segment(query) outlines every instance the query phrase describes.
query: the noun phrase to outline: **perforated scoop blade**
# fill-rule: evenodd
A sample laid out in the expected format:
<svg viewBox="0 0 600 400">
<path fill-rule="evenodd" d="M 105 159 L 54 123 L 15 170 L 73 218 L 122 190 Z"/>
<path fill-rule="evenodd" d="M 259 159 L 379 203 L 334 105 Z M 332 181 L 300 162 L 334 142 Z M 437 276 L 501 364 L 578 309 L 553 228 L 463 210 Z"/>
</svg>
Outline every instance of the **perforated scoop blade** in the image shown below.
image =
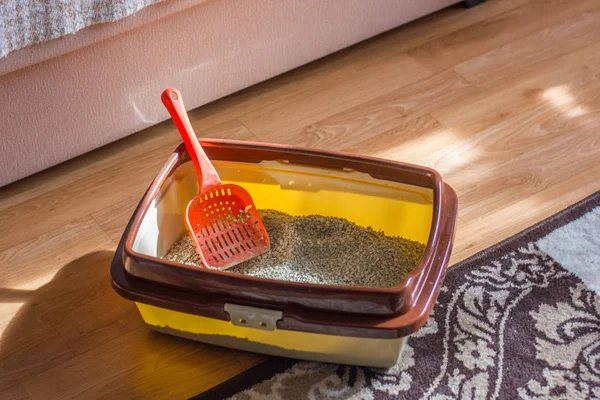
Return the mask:
<svg viewBox="0 0 600 400">
<path fill-rule="evenodd" d="M 161 99 L 174 121 L 184 141 L 187 150 L 193 162 L 199 181 L 199 194 L 190 201 L 186 209 L 185 224 L 189 234 L 193 241 L 198 254 L 204 266 L 223 270 L 267 252 L 270 248 L 270 242 L 266 230 L 250 194 L 240 186 L 232 184 L 222 184 L 217 172 L 203 150 L 194 132 L 184 107 L 180 92 L 176 89 L 169 88 L 163 92 Z"/>
<path fill-rule="evenodd" d="M 224 184 L 204 192 L 197 196 L 188 204 L 186 214 L 186 223 L 188 231 L 204 264 L 214 268 L 225 269 L 262 254 L 269 250 L 270 244 L 265 228 L 249 193 L 240 186 L 231 184 Z"/>
</svg>

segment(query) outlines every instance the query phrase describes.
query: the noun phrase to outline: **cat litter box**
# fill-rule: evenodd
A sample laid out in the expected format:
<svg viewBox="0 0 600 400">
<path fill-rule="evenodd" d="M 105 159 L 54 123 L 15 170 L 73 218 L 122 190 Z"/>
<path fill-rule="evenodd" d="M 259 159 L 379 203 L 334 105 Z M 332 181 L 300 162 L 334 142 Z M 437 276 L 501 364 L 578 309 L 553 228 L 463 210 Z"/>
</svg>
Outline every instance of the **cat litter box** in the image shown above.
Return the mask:
<svg viewBox="0 0 600 400">
<path fill-rule="evenodd" d="M 347 219 L 361 226 L 369 226 L 390 236 L 399 236 L 426 244 L 422 260 L 400 284 L 390 288 L 347 286 L 335 286 L 267 279 L 187 265 L 162 259 L 169 249 L 186 231 L 183 217 L 188 202 L 197 192 L 198 186 L 193 167 L 182 144 L 173 152 L 140 202 L 124 233 L 111 267 L 113 287 L 122 296 L 135 302 L 144 321 L 152 328 L 160 332 L 218 345 L 267 354 L 319 361 L 388 368 L 396 363 L 406 338 L 425 324 L 439 292 L 451 252 L 457 209 L 457 197 L 453 190 L 431 169 L 380 159 L 269 144 L 219 140 L 204 140 L 202 145 L 224 183 L 235 183 L 248 189 L 258 208 L 278 210 L 296 216 L 316 214 Z"/>
</svg>

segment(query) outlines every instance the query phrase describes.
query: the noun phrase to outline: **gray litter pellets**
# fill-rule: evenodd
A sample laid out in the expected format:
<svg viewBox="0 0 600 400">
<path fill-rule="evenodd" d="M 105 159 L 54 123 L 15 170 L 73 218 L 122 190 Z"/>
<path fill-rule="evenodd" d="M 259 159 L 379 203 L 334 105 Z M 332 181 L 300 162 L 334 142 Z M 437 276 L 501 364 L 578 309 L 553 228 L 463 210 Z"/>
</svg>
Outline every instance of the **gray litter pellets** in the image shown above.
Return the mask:
<svg viewBox="0 0 600 400">
<path fill-rule="evenodd" d="M 398 285 L 419 262 L 425 250 L 424 244 L 399 237 L 387 236 L 370 228 L 361 227 L 345 219 L 315 215 L 296 217 L 274 210 L 258 210 L 271 240 L 271 248 L 269 252 L 228 269 L 225 271 L 264 278 L 331 285 L 365 286 L 382 288 Z M 201 265 L 190 238 L 186 235 L 176 242 L 171 248 L 165 258 L 169 260 L 192 265 Z"/>
</svg>

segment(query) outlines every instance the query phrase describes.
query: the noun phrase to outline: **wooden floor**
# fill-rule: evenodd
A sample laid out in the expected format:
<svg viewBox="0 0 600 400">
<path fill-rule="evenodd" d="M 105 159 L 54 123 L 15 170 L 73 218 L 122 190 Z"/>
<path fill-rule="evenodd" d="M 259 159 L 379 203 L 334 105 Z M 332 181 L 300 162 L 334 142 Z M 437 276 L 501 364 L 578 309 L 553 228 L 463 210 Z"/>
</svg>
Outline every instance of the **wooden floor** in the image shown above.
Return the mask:
<svg viewBox="0 0 600 400">
<path fill-rule="evenodd" d="M 469 11 L 457 5 L 194 111 L 191 117 L 199 135 L 285 143 L 340 150 L 412 162 L 437 168 L 460 195 L 459 225 L 452 262 L 456 262 L 523 229 L 600 189 L 600 0 L 492 0 Z M 223 381 L 261 360 L 261 356 L 198 344 L 156 334 L 145 327 L 133 304 L 120 298 L 111 290 L 108 267 L 117 243 L 133 208 L 180 138 L 169 121 L 0 190 L 0 399 L 187 398 Z"/>
</svg>

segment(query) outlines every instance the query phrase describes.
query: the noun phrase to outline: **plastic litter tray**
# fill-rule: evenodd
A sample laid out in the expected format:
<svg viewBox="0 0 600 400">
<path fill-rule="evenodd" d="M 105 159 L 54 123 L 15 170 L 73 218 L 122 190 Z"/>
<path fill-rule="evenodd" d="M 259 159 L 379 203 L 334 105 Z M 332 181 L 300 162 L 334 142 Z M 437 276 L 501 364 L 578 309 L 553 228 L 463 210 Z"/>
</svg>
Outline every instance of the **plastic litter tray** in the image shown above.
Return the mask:
<svg viewBox="0 0 600 400">
<path fill-rule="evenodd" d="M 187 203 L 197 192 L 195 173 L 183 146 L 179 146 L 169 158 L 140 202 L 124 233 L 111 267 L 113 286 L 120 295 L 135 302 L 145 322 L 155 330 L 208 343 L 268 354 L 321 361 L 381 367 L 394 365 L 407 337 L 425 324 L 437 297 L 451 252 L 457 209 L 457 199 L 453 190 L 431 169 L 380 159 L 268 144 L 207 139 L 201 143 L 224 181 L 241 185 L 249 191 L 258 207 L 279 210 L 294 215 L 318 214 L 345 218 L 358 224 L 427 244 L 421 263 L 398 286 L 390 288 L 373 288 L 323 285 L 272 280 L 201 268 L 160 259 L 185 232 L 183 217 Z"/>
</svg>

